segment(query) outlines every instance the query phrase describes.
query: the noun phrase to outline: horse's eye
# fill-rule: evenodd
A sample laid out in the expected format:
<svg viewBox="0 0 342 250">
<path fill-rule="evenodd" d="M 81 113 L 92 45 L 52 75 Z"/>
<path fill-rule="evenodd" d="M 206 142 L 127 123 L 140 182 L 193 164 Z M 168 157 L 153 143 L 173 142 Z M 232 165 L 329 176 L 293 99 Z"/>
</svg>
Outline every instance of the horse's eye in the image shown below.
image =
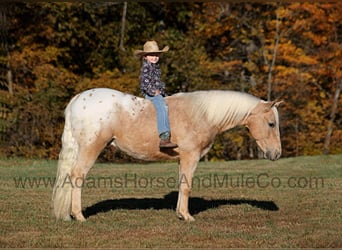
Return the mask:
<svg viewBox="0 0 342 250">
<path fill-rule="evenodd" d="M 270 128 L 274 128 L 275 127 L 275 123 L 273 122 L 269 122 L 269 124 L 268 124 Z"/>
</svg>

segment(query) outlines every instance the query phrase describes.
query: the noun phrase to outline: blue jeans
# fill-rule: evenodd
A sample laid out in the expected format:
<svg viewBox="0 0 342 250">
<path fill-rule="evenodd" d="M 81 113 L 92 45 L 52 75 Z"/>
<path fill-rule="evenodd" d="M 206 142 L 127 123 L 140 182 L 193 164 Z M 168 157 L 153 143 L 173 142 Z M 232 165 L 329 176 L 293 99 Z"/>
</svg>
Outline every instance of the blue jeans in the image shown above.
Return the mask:
<svg viewBox="0 0 342 250">
<path fill-rule="evenodd" d="M 146 94 L 145 98 L 150 100 L 153 102 L 157 115 L 157 122 L 158 132 L 159 136 L 164 133 L 166 132 L 170 132 L 169 118 L 168 115 L 168 108 L 164 99 L 163 96 L 159 95 L 155 96 L 147 96 Z"/>
</svg>

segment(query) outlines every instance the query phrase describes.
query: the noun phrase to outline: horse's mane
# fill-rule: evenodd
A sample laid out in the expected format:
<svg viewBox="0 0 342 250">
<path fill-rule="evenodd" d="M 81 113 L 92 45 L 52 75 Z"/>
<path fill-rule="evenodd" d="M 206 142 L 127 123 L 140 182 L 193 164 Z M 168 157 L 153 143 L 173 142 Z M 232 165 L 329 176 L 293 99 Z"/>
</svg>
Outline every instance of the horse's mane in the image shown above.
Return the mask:
<svg viewBox="0 0 342 250">
<path fill-rule="evenodd" d="M 211 90 L 209 91 L 197 91 L 189 93 L 177 94 L 180 95 L 184 95 L 185 98 L 188 99 L 192 106 L 191 115 L 192 117 L 198 119 L 200 122 L 204 118 L 213 123 L 219 126 L 229 123 L 236 124 L 245 118 L 250 112 L 261 100 L 256 97 L 246 93 L 234 91 L 218 90 Z"/>
</svg>

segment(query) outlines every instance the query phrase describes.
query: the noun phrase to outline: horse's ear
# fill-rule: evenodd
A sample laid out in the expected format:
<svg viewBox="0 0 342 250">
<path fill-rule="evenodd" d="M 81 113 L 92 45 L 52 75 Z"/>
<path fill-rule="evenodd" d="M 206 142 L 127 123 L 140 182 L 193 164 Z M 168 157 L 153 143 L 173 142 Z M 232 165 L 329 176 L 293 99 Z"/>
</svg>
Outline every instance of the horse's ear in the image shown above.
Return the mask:
<svg viewBox="0 0 342 250">
<path fill-rule="evenodd" d="M 274 105 L 275 105 L 275 101 L 265 101 L 264 104 L 263 111 L 265 112 L 269 112 Z"/>
<path fill-rule="evenodd" d="M 270 111 L 270 109 L 274 107 L 278 108 L 278 106 L 282 103 L 284 102 L 282 101 L 264 101 L 263 104 L 263 111 L 266 112 Z"/>
<path fill-rule="evenodd" d="M 256 107 L 252 112 L 252 114 L 256 114 L 265 112 L 265 113 L 270 111 L 271 108 L 276 107 L 276 108 L 284 101 L 264 101 L 262 100 Z"/>
<path fill-rule="evenodd" d="M 285 101 L 282 100 L 280 101 L 273 101 L 271 107 L 276 107 L 277 109 L 279 105 Z"/>
</svg>

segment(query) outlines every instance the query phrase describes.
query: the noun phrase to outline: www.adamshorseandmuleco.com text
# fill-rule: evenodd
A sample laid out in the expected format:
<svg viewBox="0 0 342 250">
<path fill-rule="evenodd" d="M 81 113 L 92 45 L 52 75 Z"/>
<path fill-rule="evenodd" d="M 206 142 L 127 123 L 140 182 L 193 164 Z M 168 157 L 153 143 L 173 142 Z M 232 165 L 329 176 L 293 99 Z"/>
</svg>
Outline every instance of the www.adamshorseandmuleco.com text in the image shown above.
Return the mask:
<svg viewBox="0 0 342 250">
<path fill-rule="evenodd" d="M 69 184 L 74 188 L 99 188 L 122 189 L 128 188 L 132 189 L 165 188 L 174 189 L 179 187 L 179 185 L 187 185 L 195 190 L 214 188 L 224 188 L 228 189 L 239 188 L 259 188 L 263 189 L 268 188 L 294 188 L 305 189 L 303 188 L 315 189 L 324 188 L 324 178 L 316 176 L 293 176 L 283 177 L 273 176 L 267 173 L 262 173 L 255 175 L 248 175 L 242 174 L 238 175 L 220 174 L 209 174 L 201 176 L 194 176 L 191 181 L 184 175 L 178 176 L 145 176 L 131 173 L 118 176 L 108 176 L 92 177 L 94 176 L 72 178 L 69 174 L 56 186 L 62 188 Z M 15 188 L 52 188 L 57 180 L 53 177 L 13 177 Z"/>
</svg>

